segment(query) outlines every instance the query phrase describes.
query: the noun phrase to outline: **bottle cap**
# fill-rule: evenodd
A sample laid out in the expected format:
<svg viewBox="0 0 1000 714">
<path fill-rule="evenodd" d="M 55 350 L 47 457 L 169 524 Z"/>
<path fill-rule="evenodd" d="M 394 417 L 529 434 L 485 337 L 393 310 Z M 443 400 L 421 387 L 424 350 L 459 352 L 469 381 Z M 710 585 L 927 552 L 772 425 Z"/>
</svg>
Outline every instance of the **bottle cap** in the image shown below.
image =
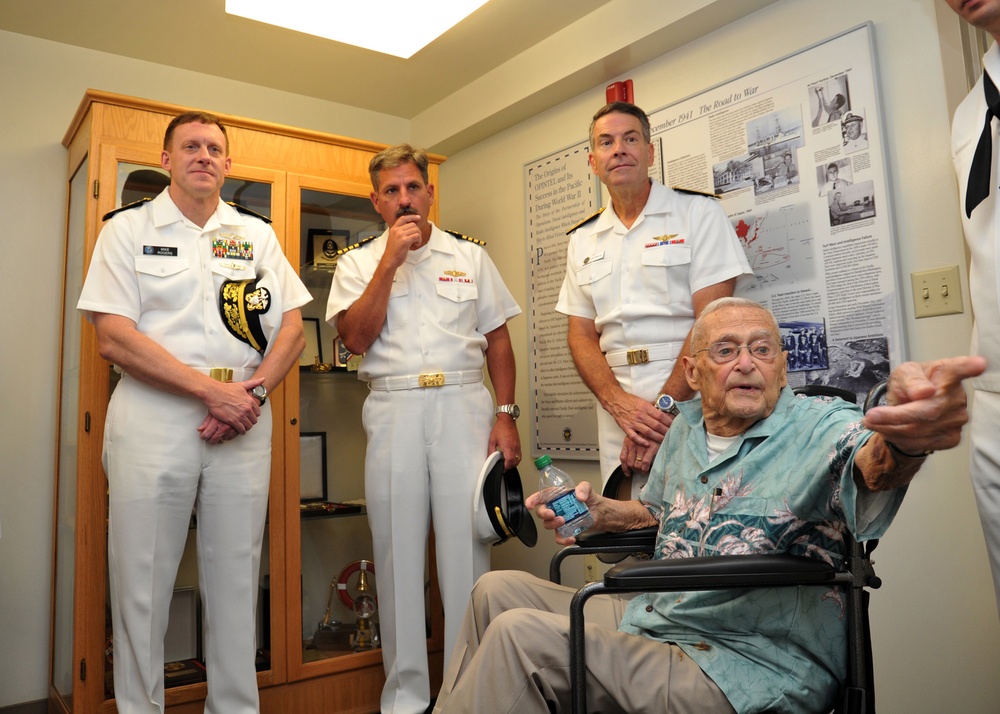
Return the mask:
<svg viewBox="0 0 1000 714">
<path fill-rule="evenodd" d="M 545 454 L 537 458 L 534 462 L 537 469 L 542 469 L 553 463 L 549 455 Z"/>
</svg>

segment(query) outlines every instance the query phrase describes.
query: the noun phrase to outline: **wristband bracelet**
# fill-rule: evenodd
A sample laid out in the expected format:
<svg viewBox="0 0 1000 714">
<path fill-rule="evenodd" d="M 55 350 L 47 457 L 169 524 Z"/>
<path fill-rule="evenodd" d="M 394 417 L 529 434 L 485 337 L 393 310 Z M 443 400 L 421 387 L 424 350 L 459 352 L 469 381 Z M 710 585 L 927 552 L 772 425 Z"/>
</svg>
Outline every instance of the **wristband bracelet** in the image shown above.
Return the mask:
<svg viewBox="0 0 1000 714">
<path fill-rule="evenodd" d="M 925 458 L 935 452 L 932 450 L 928 450 L 918 453 L 909 453 L 899 448 L 891 442 L 885 439 L 884 442 L 894 456 L 900 456 L 912 459 L 916 459 Z"/>
</svg>

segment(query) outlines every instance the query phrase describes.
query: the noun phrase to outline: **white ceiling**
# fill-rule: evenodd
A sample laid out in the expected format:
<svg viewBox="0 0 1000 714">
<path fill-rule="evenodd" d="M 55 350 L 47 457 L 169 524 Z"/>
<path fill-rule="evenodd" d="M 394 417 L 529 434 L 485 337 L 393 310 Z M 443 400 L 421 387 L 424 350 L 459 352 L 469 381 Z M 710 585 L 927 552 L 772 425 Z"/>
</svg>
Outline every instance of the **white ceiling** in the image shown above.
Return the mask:
<svg viewBox="0 0 1000 714">
<path fill-rule="evenodd" d="M 8 31 L 305 95 L 413 120 L 414 140 L 437 152 L 452 153 L 551 106 L 617 78 L 634 67 L 776 0 L 492 0 L 408 60 L 402 59 L 227 15 L 221 0 L 0 0 L 0 29 Z M 447 0 L 414 3 L 415 11 L 432 11 L 433 3 Z M 371 12 L 378 12 L 378 0 L 370 2 Z"/>
</svg>

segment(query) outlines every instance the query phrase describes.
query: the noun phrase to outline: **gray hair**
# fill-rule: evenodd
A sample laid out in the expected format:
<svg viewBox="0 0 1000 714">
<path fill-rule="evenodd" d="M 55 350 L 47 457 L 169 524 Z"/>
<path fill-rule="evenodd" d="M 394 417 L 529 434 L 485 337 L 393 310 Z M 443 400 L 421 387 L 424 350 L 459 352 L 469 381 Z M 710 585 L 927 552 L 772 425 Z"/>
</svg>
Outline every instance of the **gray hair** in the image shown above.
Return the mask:
<svg viewBox="0 0 1000 714">
<path fill-rule="evenodd" d="M 425 184 L 429 184 L 428 165 L 428 158 L 426 152 L 420 149 L 415 149 L 408 144 L 402 143 L 385 149 L 372 158 L 369 164 L 369 171 L 371 183 L 375 191 L 379 190 L 380 171 L 393 169 L 405 164 L 411 163 L 418 168 Z"/>
<path fill-rule="evenodd" d="M 641 124 L 644 141 L 648 144 L 651 142 L 651 128 L 649 119 L 647 115 L 642 109 L 635 105 L 630 103 L 620 101 L 616 101 L 605 105 L 594 115 L 589 130 L 589 138 L 590 150 L 593 151 L 595 147 L 594 138 L 594 131 L 597 121 L 604 116 L 613 113 L 623 113 L 637 118 Z"/>
<path fill-rule="evenodd" d="M 765 306 L 758 302 L 747 298 L 727 296 L 712 301 L 704 308 L 695 322 L 691 332 L 691 346 L 693 351 L 695 345 L 703 346 L 703 342 L 707 338 L 705 324 L 707 316 L 716 311 L 728 308 L 739 308 L 757 310 L 766 314 L 776 337 L 780 337 L 780 331 L 776 320 L 771 312 Z"/>
</svg>

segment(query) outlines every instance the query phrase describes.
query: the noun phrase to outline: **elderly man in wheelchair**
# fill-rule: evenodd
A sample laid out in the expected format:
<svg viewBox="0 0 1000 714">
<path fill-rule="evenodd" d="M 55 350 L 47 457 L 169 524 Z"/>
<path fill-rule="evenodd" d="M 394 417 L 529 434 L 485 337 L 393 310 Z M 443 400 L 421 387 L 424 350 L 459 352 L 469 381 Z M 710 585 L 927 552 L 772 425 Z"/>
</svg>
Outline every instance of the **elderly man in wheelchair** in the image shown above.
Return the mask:
<svg viewBox="0 0 1000 714">
<path fill-rule="evenodd" d="M 613 532 L 658 525 L 655 559 L 784 553 L 836 563 L 844 558 L 845 533 L 863 541 L 880 537 L 894 518 L 908 485 L 931 451 L 956 447 L 968 417 L 962 380 L 986 369 L 981 357 L 963 357 L 900 365 L 890 374 L 886 403 L 865 413 L 842 399 L 797 397 L 787 386 L 785 357 L 775 317 L 757 302 L 727 297 L 708 305 L 692 329 L 692 356 L 684 358 L 687 381 L 701 395 L 683 405 L 652 466 L 649 480 L 636 501 L 605 499 L 585 481 L 576 486 L 576 496 L 590 507 L 598 530 Z M 829 712 L 846 669 L 846 631 L 841 591 L 832 587 L 786 587 L 638 594 L 633 599 L 600 595 L 589 602 L 584 640 L 587 648 L 586 693 L 592 712 Z M 476 585 L 434 712 L 568 712 L 571 698 L 567 614 L 575 590 L 516 571 L 487 573 Z M 525 502 L 551 531 L 563 523 L 535 494 Z"/>
</svg>

